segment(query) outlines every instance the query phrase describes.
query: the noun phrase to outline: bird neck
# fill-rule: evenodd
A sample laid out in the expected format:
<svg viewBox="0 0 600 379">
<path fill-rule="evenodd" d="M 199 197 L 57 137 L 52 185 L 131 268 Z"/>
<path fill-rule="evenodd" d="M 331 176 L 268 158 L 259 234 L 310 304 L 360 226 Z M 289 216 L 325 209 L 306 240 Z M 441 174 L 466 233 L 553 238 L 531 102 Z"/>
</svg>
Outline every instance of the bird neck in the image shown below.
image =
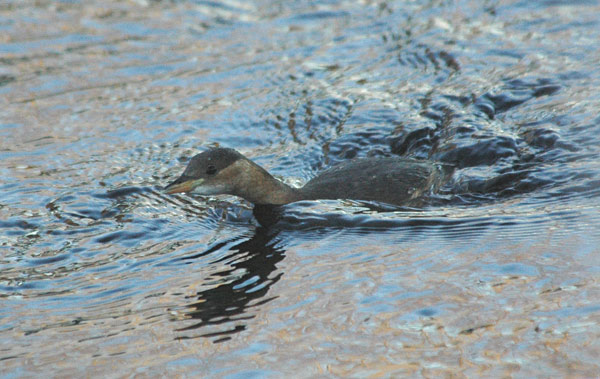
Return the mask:
<svg viewBox="0 0 600 379">
<path fill-rule="evenodd" d="M 266 205 L 281 205 L 301 200 L 301 195 L 298 190 L 289 186 L 275 178 L 264 169 L 251 161 L 244 159 L 239 162 L 239 181 L 235 187 L 235 191 L 234 195 L 241 197 L 255 204 Z"/>
</svg>

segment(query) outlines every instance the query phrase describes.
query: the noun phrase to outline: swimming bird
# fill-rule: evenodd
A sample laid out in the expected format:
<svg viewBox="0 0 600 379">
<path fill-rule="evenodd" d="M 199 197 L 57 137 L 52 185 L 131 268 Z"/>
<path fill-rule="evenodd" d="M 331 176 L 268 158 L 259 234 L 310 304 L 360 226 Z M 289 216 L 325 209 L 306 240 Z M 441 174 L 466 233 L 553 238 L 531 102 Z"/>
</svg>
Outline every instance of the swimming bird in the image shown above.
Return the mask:
<svg viewBox="0 0 600 379">
<path fill-rule="evenodd" d="M 451 166 L 430 161 L 399 157 L 382 157 L 362 158 L 346 161 L 323 171 L 300 188 L 294 188 L 275 178 L 264 169 L 235 150 L 228 148 L 213 148 L 194 156 L 180 177 L 164 188 L 167 194 L 188 192 L 203 195 L 211 195 L 226 194 L 238 196 L 256 205 L 281 205 L 304 200 L 333 199 L 344 199 L 373 201 L 395 205 L 411 205 L 423 195 L 431 191 L 436 191 L 451 175 L 453 170 Z"/>
</svg>

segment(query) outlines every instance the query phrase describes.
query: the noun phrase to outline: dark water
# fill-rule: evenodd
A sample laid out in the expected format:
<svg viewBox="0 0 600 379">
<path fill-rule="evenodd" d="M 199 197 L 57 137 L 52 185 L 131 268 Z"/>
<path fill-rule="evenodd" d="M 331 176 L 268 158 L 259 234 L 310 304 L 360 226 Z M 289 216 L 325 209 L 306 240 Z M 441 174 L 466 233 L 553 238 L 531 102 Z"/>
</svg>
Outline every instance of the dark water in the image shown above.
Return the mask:
<svg viewBox="0 0 600 379">
<path fill-rule="evenodd" d="M 597 376 L 600 351 L 600 114 L 600 5 L 595 1 L 250 2 L 172 1 L 8 1 L 0 3 L 0 108 L 0 372 L 4 377 L 172 375 L 232 377 L 331 376 Z M 236 148 L 291 184 L 300 185 L 324 168 L 353 157 L 395 155 L 432 159 L 457 165 L 453 179 L 421 209 L 395 209 L 350 201 L 303 202 L 286 206 L 278 225 L 261 227 L 253 217 L 250 205 L 232 197 L 165 196 L 159 189 L 180 174 L 190 156 L 213 144 Z"/>
</svg>

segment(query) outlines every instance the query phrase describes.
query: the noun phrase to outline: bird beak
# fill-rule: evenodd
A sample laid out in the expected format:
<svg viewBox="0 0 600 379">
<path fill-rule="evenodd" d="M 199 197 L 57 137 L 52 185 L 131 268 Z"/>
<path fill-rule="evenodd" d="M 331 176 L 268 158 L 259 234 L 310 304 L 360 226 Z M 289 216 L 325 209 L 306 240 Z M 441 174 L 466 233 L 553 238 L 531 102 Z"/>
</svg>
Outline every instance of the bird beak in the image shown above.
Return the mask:
<svg viewBox="0 0 600 379">
<path fill-rule="evenodd" d="M 180 193 L 191 192 L 195 187 L 203 182 L 203 179 L 195 180 L 191 178 L 183 175 L 176 180 L 168 185 L 164 189 L 165 193 L 170 194 Z"/>
</svg>

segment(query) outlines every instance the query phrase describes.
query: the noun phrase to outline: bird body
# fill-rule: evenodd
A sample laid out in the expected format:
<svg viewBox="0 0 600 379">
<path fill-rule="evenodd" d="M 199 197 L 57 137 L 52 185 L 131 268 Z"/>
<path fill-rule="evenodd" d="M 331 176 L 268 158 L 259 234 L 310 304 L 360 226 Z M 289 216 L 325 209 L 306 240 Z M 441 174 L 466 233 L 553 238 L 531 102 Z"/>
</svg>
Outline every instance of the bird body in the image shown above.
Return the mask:
<svg viewBox="0 0 600 379">
<path fill-rule="evenodd" d="M 303 200 L 334 199 L 347 199 L 373 201 L 398 205 L 408 205 L 427 192 L 436 190 L 448 179 L 452 172 L 451 167 L 430 161 L 399 157 L 362 158 L 344 162 L 320 173 L 300 188 L 293 188 L 271 176 L 268 172 L 233 149 L 215 148 L 199 154 L 193 157 L 181 177 L 166 187 L 167 193 L 189 192 L 205 195 L 228 194 L 241 197 L 257 205 L 281 205 Z"/>
</svg>

